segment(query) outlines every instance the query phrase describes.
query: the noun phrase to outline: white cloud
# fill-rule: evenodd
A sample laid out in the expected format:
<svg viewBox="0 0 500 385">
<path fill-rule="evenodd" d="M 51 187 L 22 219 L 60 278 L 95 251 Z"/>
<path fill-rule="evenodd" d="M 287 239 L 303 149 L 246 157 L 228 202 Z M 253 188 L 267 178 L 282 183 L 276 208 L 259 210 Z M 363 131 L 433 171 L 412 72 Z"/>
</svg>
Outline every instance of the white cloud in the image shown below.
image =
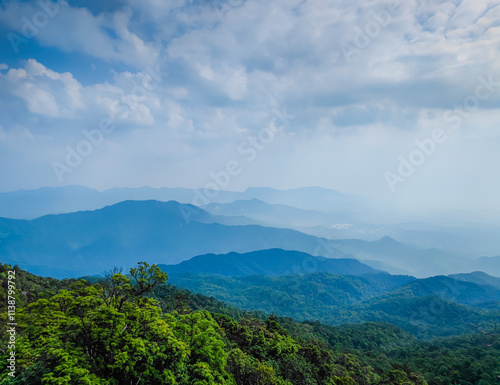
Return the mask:
<svg viewBox="0 0 500 385">
<path fill-rule="evenodd" d="M 365 49 L 355 46 L 359 33 L 381 22 L 379 16 L 388 12 L 388 2 L 367 0 L 353 2 L 322 0 L 252 0 L 222 3 L 185 1 L 129 0 L 125 6 L 106 12 L 63 4 L 59 13 L 32 39 L 38 50 L 50 46 L 66 58 L 75 53 L 96 63 L 94 71 L 99 80 L 79 78 L 77 66 L 56 71 L 37 57 L 18 68 L 9 61 L 8 73 L 0 73 L 0 102 L 6 113 L 0 122 L 4 128 L 4 139 L 17 119 L 34 133 L 42 127 L 52 134 L 64 154 L 65 146 L 76 141 L 82 128 L 95 127 L 104 116 L 112 118 L 119 129 L 107 138 L 106 151 L 96 152 L 82 170 L 82 183 L 93 181 L 93 167 L 99 168 L 100 175 L 114 174 L 113 179 L 100 178 L 101 187 L 112 187 L 105 183 L 158 185 L 167 179 L 171 185 L 200 186 L 209 171 L 218 169 L 237 154 L 238 143 L 268 124 L 275 108 L 287 110 L 297 116 L 281 135 L 235 182 L 235 188 L 268 184 L 278 187 L 293 187 L 300 184 L 341 185 L 361 194 L 365 188 L 383 195 L 387 192 L 382 172 L 393 166 L 400 152 L 412 151 L 415 139 L 426 137 L 433 128 L 443 126 L 443 113 L 475 91 L 480 74 L 485 77 L 499 72 L 498 51 L 500 40 L 500 1 L 462 1 L 404 0 L 400 12 L 391 14 L 390 20 L 369 36 Z M 485 101 L 449 142 L 449 147 L 428 162 L 441 171 L 445 164 L 455 171 L 449 180 L 472 177 L 458 154 L 466 140 L 485 142 L 498 139 L 497 116 L 500 100 L 500 90 Z M 0 22 L 19 33 L 21 16 L 32 16 L 37 4 L 30 2 L 8 2 L 0 11 Z M 170 75 L 142 98 L 132 96 L 132 87 L 142 84 L 145 75 L 140 73 L 148 65 L 155 67 L 158 62 Z M 434 191 L 430 183 L 440 176 L 429 167 L 410 183 L 405 196 L 416 198 L 423 190 Z M 342 51 L 340 43 L 348 43 L 357 48 L 349 63 Z M 100 73 L 104 59 L 115 72 Z M 482 154 L 478 146 L 471 149 L 479 158 Z M 491 181 L 492 191 L 499 191 L 498 183 Z M 78 183 L 78 173 L 73 173 L 71 182 Z M 127 164 L 127 173 L 118 171 Z M 51 144 L 45 151 L 55 151 Z M 484 152 L 491 155 L 491 145 Z"/>
<path fill-rule="evenodd" d="M 16 69 L 12 68 L 4 75 L 0 74 L 0 80 L 12 94 L 24 100 L 29 111 L 34 114 L 38 114 L 56 118 L 64 116 L 67 117 L 72 115 L 76 111 L 84 108 L 81 95 L 82 87 L 80 83 L 69 73 L 58 73 L 48 69 L 40 63 L 33 59 L 29 59 L 25 64 L 24 68 Z"/>
<path fill-rule="evenodd" d="M 154 46 L 147 43 L 136 34 L 129 30 L 131 12 L 117 11 L 110 14 L 101 14 L 94 16 L 88 9 L 73 7 L 67 1 L 60 1 L 58 12 L 51 16 L 46 24 L 36 29 L 33 38 L 39 41 L 42 46 L 53 47 L 69 52 L 82 52 L 91 56 L 105 60 L 122 62 L 138 68 L 142 68 L 149 64 L 156 62 L 158 52 Z M 27 20 L 31 23 L 33 16 L 40 11 L 39 4 L 32 2 L 20 2 L 9 1 L 0 11 L 0 21 L 21 36 L 24 32 L 27 24 L 22 20 Z"/>
<path fill-rule="evenodd" d="M 13 91 L 14 95 L 19 96 L 27 102 L 28 109 L 31 113 L 45 115 L 52 117 L 56 117 L 60 116 L 60 112 L 59 107 L 53 95 L 46 91 L 29 82 L 26 82 L 16 87 Z"/>
</svg>

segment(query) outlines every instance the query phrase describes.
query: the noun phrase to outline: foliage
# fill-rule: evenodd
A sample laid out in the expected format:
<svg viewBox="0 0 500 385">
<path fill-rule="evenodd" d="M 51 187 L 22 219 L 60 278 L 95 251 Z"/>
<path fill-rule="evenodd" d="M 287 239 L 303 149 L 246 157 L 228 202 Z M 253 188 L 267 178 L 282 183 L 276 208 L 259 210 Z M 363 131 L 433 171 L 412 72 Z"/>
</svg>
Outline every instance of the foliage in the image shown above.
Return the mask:
<svg viewBox="0 0 500 385">
<path fill-rule="evenodd" d="M 423 342 L 393 325 L 375 322 L 335 327 L 315 321 L 298 323 L 291 319 L 244 312 L 215 300 L 164 284 L 168 276 L 156 267 L 141 263 L 128 277 L 114 270 L 104 281 L 60 281 L 34 276 L 15 268 L 24 290 L 19 295 L 16 378 L 9 378 L 4 367 L 0 373 L 1 383 L 34 385 L 51 384 L 183 384 L 206 385 L 212 384 L 243 385 L 426 384 L 497 385 L 500 372 L 500 340 L 493 324 L 483 328 L 481 333 Z M 0 274 L 5 273 L 9 266 L 0 266 Z M 5 362 L 7 352 L 2 351 L 0 358 Z M 4 332 L 1 343 L 3 347 L 6 342 Z M 6 275 L 0 275 L 4 287 Z"/>
<path fill-rule="evenodd" d="M 210 314 L 204 311 L 183 315 L 163 314 L 154 300 L 140 296 L 166 280 L 166 275 L 152 266 L 143 263 L 130 272 L 137 282 L 134 286 L 129 279 L 121 274 L 114 274 L 107 285 L 96 284 L 91 286 L 82 281 L 73 284 L 70 290 L 63 289 L 49 299 L 40 299 L 18 310 L 18 327 L 23 333 L 17 347 L 16 357 L 20 357 L 17 363 L 21 368 L 19 376 L 5 383 L 22 384 L 38 383 L 47 384 L 154 384 L 158 383 L 175 384 L 221 384 L 232 383 L 225 369 L 227 356 L 221 330 Z"/>
<path fill-rule="evenodd" d="M 205 295 L 213 296 L 232 305 L 248 311 L 261 311 L 268 314 L 275 314 L 301 321 L 318 320 L 326 324 L 337 325 L 370 322 L 390 323 L 423 339 L 429 339 L 439 336 L 450 336 L 474 331 L 470 325 L 484 325 L 493 322 L 500 322 L 500 312 L 499 308 L 485 309 L 467 306 L 455 301 L 460 299 L 465 303 L 475 303 L 488 297 L 477 296 L 482 287 L 475 284 L 462 283 L 450 289 L 451 279 L 444 277 L 407 282 L 408 277 L 384 274 L 363 276 L 363 277 L 335 275 L 327 273 L 314 273 L 314 274 L 273 277 L 256 276 L 248 277 L 228 277 L 188 274 L 174 277 L 173 282 L 178 285 Z M 452 299 L 447 291 L 453 290 L 457 292 L 463 287 Z M 438 295 L 439 289 L 449 295 Z M 485 289 L 486 294 L 496 289 Z M 405 285 L 398 288 L 401 283 Z"/>
</svg>

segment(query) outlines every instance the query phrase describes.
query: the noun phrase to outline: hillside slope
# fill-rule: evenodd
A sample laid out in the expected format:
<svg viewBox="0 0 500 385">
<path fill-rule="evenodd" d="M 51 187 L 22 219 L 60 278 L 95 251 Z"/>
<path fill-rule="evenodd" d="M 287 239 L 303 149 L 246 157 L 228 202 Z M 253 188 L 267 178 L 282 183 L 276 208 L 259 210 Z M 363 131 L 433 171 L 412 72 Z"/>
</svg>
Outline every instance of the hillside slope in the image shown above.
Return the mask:
<svg viewBox="0 0 500 385">
<path fill-rule="evenodd" d="M 254 275 L 275 276 L 295 274 L 304 274 L 316 272 L 327 272 L 335 274 L 352 275 L 374 274 L 378 271 L 354 259 L 330 259 L 323 257 L 316 257 L 303 252 L 278 249 L 267 249 L 244 253 L 233 252 L 221 255 L 209 254 L 194 257 L 175 265 L 159 265 L 163 270 L 168 271 L 170 275 L 183 273 L 212 274 L 227 276 L 249 276 Z"/>
</svg>

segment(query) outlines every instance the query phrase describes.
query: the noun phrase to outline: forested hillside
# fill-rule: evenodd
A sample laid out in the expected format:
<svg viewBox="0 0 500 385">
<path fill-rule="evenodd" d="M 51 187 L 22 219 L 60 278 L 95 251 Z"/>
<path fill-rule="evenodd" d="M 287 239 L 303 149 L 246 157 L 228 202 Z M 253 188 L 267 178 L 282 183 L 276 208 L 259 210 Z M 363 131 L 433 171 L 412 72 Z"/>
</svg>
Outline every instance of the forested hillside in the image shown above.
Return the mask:
<svg viewBox="0 0 500 385">
<path fill-rule="evenodd" d="M 500 294 L 498 289 L 469 282 L 459 281 L 446 277 L 438 277 L 416 280 L 412 277 L 383 274 L 356 276 L 337 275 L 322 272 L 317 273 L 276 277 L 255 276 L 247 277 L 224 277 L 212 275 L 185 274 L 172 276 L 173 283 L 198 293 L 214 297 L 245 310 L 258 310 L 303 321 L 316 320 L 333 325 L 348 323 L 373 322 L 385 322 L 393 324 L 423 339 L 427 339 L 438 336 L 449 336 L 473 332 L 475 324 L 484 327 L 500 321 L 500 308 L 494 301 Z"/>
<path fill-rule="evenodd" d="M 500 340 L 493 332 L 423 343 L 392 325 L 372 323 L 334 327 L 315 322 L 298 323 L 292 320 L 258 313 L 246 313 L 215 300 L 164 284 L 168 276 L 157 267 L 141 263 L 126 276 L 116 271 L 99 280 L 59 280 L 38 277 L 16 268 L 16 341 L 16 377 L 9 376 L 6 367 L 2 368 L 1 377 L 4 384 L 229 384 L 441 384 L 445 383 L 468 384 L 497 384 L 500 366 Z M 2 296 L 6 296 L 8 264 L 0 266 Z M 2 344 L 6 347 L 6 309 L 2 308 Z M 10 352 L 4 350 L 1 357 L 4 362 Z"/>
<path fill-rule="evenodd" d="M 353 258 L 329 258 L 311 255 L 300 251 L 277 249 L 268 249 L 242 253 L 233 252 L 226 254 L 219 255 L 211 254 L 199 255 L 175 265 L 167 265 L 159 264 L 159 267 L 172 274 L 192 273 L 228 276 L 250 276 L 255 275 L 274 276 L 320 272 L 327 272 L 336 274 L 353 275 L 373 274 L 382 272 L 368 266 Z"/>
</svg>

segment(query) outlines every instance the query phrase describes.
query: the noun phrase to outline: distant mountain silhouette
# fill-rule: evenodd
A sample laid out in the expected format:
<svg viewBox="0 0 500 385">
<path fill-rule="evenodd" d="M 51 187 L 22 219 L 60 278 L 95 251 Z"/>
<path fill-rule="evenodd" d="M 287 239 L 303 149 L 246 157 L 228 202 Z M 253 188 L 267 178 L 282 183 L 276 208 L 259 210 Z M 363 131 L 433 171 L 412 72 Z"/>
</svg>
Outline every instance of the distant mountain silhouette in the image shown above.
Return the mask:
<svg viewBox="0 0 500 385">
<path fill-rule="evenodd" d="M 250 188 L 243 192 L 227 191 L 210 191 L 209 194 L 203 190 L 180 188 L 153 188 L 149 187 L 127 188 L 117 188 L 106 190 L 102 192 L 81 186 L 66 186 L 62 187 L 48 187 L 30 190 L 21 190 L 10 192 L 0 193 L 0 217 L 20 219 L 33 219 L 44 215 L 74 212 L 84 210 L 95 210 L 127 200 L 156 200 L 165 202 L 173 200 L 187 204 L 204 205 L 216 202 L 228 203 L 238 200 L 260 199 L 269 203 L 295 204 L 299 207 L 310 206 L 316 209 L 327 210 L 360 206 L 359 199 L 345 195 L 336 191 L 317 187 L 306 187 L 289 190 L 277 190 L 270 188 Z"/>
<path fill-rule="evenodd" d="M 323 257 L 316 257 L 303 252 L 278 249 L 267 249 L 240 254 L 235 252 L 222 255 L 209 254 L 197 256 L 176 265 L 160 265 L 161 268 L 169 274 L 194 273 L 201 274 L 213 274 L 225 276 L 250 276 L 254 275 L 275 276 L 299 274 L 306 274 L 316 272 L 327 272 L 335 274 L 354 275 L 374 274 L 378 271 L 354 259 L 330 259 Z"/>
<path fill-rule="evenodd" d="M 450 275 L 450 277 L 458 280 L 475 283 L 481 285 L 487 285 L 495 288 L 500 289 L 500 278 L 492 276 L 481 271 L 474 271 L 476 272 Z"/>
<path fill-rule="evenodd" d="M 443 299 L 463 304 L 475 306 L 485 302 L 494 301 L 500 301 L 500 288 L 496 288 L 489 285 L 456 279 L 452 277 L 439 276 L 416 280 L 402 287 L 396 292 L 415 296 L 437 296 Z"/>
<path fill-rule="evenodd" d="M 115 266 L 131 267 L 141 260 L 156 263 L 170 264 L 177 263 L 197 255 L 208 253 L 246 252 L 272 248 L 280 248 L 314 253 L 319 247 L 319 239 L 293 230 L 271 228 L 254 225 L 234 226 L 218 223 L 227 219 L 214 216 L 195 206 L 181 204 L 174 201 L 167 202 L 149 201 L 126 201 L 99 210 L 46 216 L 32 220 L 0 219 L 0 260 L 6 263 L 18 263 L 21 267 L 36 273 L 54 269 L 55 274 L 60 277 L 100 273 Z M 349 257 L 332 249 L 330 256 L 342 258 Z"/>
<path fill-rule="evenodd" d="M 473 265 L 475 270 L 483 271 L 495 276 L 496 277 L 500 277 L 500 256 L 496 256 L 498 257 L 482 257 L 476 260 Z"/>
<path fill-rule="evenodd" d="M 339 210 L 335 212 L 323 212 L 312 210 L 307 210 L 283 204 L 272 204 L 255 198 L 248 200 L 239 200 L 229 203 L 213 203 L 202 206 L 203 209 L 215 215 L 235 216 L 242 215 L 258 221 L 263 224 L 281 227 L 295 228 L 299 227 L 328 226 L 335 223 L 358 220 L 352 213 L 344 210 Z"/>
<path fill-rule="evenodd" d="M 429 249 L 421 249 L 401 243 L 390 237 L 386 236 L 376 241 L 372 242 L 354 239 L 342 240 L 334 240 L 330 241 L 331 246 L 339 250 L 344 253 L 352 255 L 369 265 L 375 268 L 383 269 L 391 273 L 399 274 L 403 273 L 408 274 L 415 275 L 419 277 L 427 277 L 442 274 L 450 274 L 457 271 L 468 271 L 471 267 L 471 261 L 467 259 L 435 248 Z"/>
</svg>

